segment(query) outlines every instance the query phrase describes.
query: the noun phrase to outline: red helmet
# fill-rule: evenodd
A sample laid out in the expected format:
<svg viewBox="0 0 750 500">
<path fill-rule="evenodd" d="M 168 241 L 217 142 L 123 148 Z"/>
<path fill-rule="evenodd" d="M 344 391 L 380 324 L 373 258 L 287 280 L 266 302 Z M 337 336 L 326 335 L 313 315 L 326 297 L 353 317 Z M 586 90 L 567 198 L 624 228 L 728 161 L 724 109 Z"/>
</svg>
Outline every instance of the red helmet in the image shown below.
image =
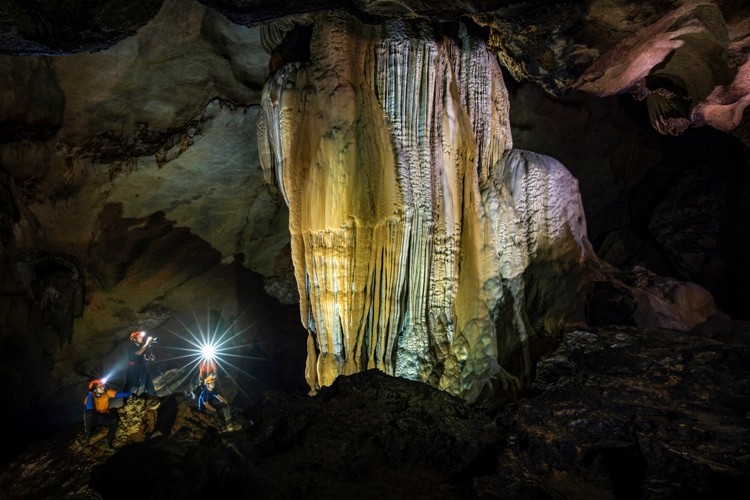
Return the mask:
<svg viewBox="0 0 750 500">
<path fill-rule="evenodd" d="M 133 340 L 137 338 L 138 337 L 145 335 L 145 332 L 143 331 L 132 331 L 129 336 L 130 340 Z"/>
<path fill-rule="evenodd" d="M 101 386 L 105 386 L 106 382 L 104 380 L 100 379 L 95 379 L 91 381 L 90 381 L 88 385 L 88 390 L 93 390 L 97 387 L 101 385 Z"/>
<path fill-rule="evenodd" d="M 208 375 L 216 372 L 216 363 L 212 360 L 204 360 L 199 363 L 199 378 L 204 379 Z"/>
</svg>

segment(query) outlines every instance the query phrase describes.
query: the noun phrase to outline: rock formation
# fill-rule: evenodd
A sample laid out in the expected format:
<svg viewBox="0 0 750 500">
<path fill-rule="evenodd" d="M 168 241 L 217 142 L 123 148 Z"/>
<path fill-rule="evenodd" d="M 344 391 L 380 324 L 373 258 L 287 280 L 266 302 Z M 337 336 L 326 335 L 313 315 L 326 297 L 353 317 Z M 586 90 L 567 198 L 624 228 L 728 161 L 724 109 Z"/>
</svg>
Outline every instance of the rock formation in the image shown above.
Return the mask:
<svg viewBox="0 0 750 500">
<path fill-rule="evenodd" d="M 577 182 L 561 164 L 549 157 L 512 149 L 507 97 L 500 66 L 481 39 L 471 34 L 463 24 L 438 27 L 394 20 L 374 28 L 342 15 L 307 16 L 305 24 L 313 24 L 309 61 L 288 61 L 271 77 L 264 91 L 259 126 L 259 148 L 266 179 L 275 184 L 291 210 L 289 222 L 302 321 L 310 333 L 306 377 L 313 392 L 341 375 L 376 368 L 395 375 L 429 383 L 472 401 L 495 387 L 517 389 L 522 385 L 502 367 L 512 353 L 521 352 L 517 376 L 524 380 L 530 373 L 529 343 L 535 338 L 584 321 L 584 307 L 590 283 L 612 273 L 591 251 Z M 679 306 L 690 312 L 697 303 L 702 309 L 687 321 L 673 320 L 674 312 L 651 325 L 688 329 L 716 313 L 706 292 L 697 300 L 685 300 Z M 638 298 L 646 310 L 670 310 L 676 296 L 655 306 L 646 296 Z"/>
</svg>

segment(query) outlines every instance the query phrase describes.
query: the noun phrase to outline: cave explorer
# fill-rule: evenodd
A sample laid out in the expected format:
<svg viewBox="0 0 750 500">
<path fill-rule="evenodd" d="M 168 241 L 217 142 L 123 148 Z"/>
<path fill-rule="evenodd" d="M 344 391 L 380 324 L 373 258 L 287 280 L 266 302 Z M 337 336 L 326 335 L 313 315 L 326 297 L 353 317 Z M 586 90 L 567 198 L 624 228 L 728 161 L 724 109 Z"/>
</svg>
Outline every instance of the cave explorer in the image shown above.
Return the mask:
<svg viewBox="0 0 750 500">
<path fill-rule="evenodd" d="M 204 359 L 199 362 L 199 369 L 197 381 L 191 390 L 186 393 L 187 396 L 194 400 L 198 400 L 202 392 L 206 388 L 205 379 L 208 375 L 215 374 L 217 370 L 215 362 L 211 359 Z"/>
<path fill-rule="evenodd" d="M 119 415 L 115 412 L 110 412 L 110 399 L 115 398 L 124 398 L 130 396 L 131 392 L 118 392 L 112 389 L 106 389 L 106 379 L 93 379 L 88 386 L 89 391 L 84 400 L 84 422 L 85 442 L 87 443 L 91 440 L 92 431 L 97 427 L 108 427 L 108 431 L 105 443 L 101 446 L 108 450 L 114 451 L 112 444 L 114 438 L 119 424 Z"/>
<path fill-rule="evenodd" d="M 222 396 L 218 392 L 215 386 L 216 382 L 216 374 L 212 373 L 207 375 L 203 382 L 205 386 L 198 397 L 198 408 L 199 410 L 212 416 L 221 432 L 231 432 L 239 430 L 243 427 L 239 424 L 232 423 L 231 412 L 228 401 Z"/>
<path fill-rule="evenodd" d="M 156 338 L 151 336 L 147 336 L 145 331 L 134 331 L 129 336 L 131 343 L 128 353 L 128 363 L 126 375 L 125 390 L 136 394 L 140 394 L 144 392 L 150 395 L 155 395 L 155 390 L 153 381 L 147 369 L 147 362 L 153 361 L 155 357 L 151 349 L 152 345 L 156 342 Z"/>
</svg>

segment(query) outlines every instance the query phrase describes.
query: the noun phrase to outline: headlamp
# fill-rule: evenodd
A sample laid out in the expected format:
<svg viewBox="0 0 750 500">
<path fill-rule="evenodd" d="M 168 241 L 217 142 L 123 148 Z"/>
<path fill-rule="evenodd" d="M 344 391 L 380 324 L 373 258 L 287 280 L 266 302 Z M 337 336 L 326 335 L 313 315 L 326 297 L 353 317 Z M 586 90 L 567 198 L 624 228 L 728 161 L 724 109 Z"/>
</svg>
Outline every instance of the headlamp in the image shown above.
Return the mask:
<svg viewBox="0 0 750 500">
<path fill-rule="evenodd" d="M 203 358 L 207 361 L 211 361 L 215 358 L 216 354 L 216 350 L 214 346 L 210 344 L 205 344 L 201 346 L 201 353 Z"/>
</svg>

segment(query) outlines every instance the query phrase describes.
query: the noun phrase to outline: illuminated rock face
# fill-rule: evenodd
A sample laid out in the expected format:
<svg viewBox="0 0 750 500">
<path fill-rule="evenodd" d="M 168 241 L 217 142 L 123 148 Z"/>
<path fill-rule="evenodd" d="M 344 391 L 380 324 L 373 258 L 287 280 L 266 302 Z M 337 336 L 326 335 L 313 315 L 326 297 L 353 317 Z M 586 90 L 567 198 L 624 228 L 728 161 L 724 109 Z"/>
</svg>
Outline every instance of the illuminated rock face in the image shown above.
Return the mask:
<svg viewBox="0 0 750 500">
<path fill-rule="evenodd" d="M 347 18 L 329 16 L 315 20 L 310 62 L 285 64 L 267 83 L 259 127 L 259 149 L 268 180 L 277 184 L 290 209 L 293 260 L 301 299 L 301 319 L 309 331 L 307 380 L 313 390 L 332 383 L 337 376 L 371 368 L 426 382 L 473 401 L 484 391 L 519 383 L 498 364 L 513 351 L 524 346 L 534 332 L 526 316 L 523 274 L 536 256 L 575 261 L 587 253 L 586 230 L 576 181 L 559 162 L 537 155 L 511 150 L 507 94 L 497 61 L 481 42 L 461 29 L 451 35 L 393 20 L 382 27 L 367 27 Z"/>
</svg>

